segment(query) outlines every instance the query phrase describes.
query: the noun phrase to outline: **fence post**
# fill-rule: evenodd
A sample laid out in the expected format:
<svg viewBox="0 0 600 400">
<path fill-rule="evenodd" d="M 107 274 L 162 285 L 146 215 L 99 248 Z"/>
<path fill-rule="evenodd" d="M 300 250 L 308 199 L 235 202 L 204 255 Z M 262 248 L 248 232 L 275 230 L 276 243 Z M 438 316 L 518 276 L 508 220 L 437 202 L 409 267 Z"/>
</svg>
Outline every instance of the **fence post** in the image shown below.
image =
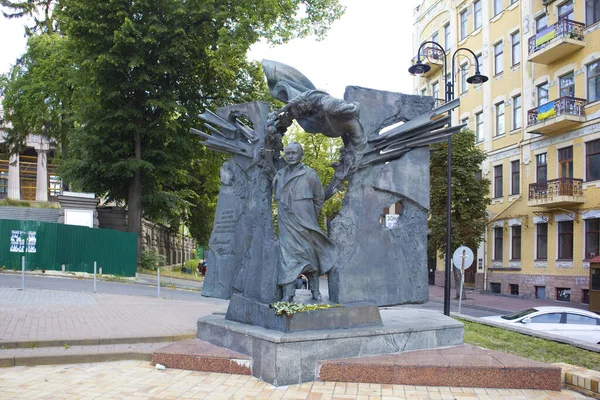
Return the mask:
<svg viewBox="0 0 600 400">
<path fill-rule="evenodd" d="M 96 285 L 97 267 L 97 263 L 98 262 L 94 261 L 94 269 L 93 286 L 93 292 L 95 295 L 96 291 Z"/>
<path fill-rule="evenodd" d="M 160 298 L 160 267 L 157 270 L 157 298 L 161 299 Z"/>
<path fill-rule="evenodd" d="M 22 256 L 22 267 L 21 286 L 21 290 L 24 291 L 25 285 L 25 256 Z"/>
</svg>

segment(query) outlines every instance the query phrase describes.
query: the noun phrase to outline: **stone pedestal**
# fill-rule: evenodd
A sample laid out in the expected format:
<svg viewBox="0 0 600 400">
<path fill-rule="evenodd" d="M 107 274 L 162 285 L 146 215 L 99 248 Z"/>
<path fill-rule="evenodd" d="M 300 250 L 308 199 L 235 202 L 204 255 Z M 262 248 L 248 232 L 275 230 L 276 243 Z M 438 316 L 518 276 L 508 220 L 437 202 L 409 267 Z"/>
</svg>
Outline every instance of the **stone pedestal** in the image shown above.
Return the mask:
<svg viewBox="0 0 600 400">
<path fill-rule="evenodd" d="M 277 386 L 313 381 L 318 377 L 319 361 L 351 357 L 386 354 L 459 345 L 463 343 L 463 324 L 435 311 L 409 309 L 381 311 L 383 326 L 377 327 L 317 330 L 289 333 L 264 328 L 227 320 L 224 315 L 212 315 L 200 318 L 198 322 L 198 339 L 250 356 L 252 360 L 252 373 L 256 377 Z"/>
<path fill-rule="evenodd" d="M 332 308 L 297 313 L 292 316 L 276 315 L 274 310 L 268 304 L 245 298 L 240 294 L 233 294 L 225 317 L 228 320 L 284 332 L 293 332 L 344 329 L 360 327 L 379 327 L 383 325 L 378 308 L 374 303 L 353 303 L 341 305 L 331 303 Z"/>
</svg>

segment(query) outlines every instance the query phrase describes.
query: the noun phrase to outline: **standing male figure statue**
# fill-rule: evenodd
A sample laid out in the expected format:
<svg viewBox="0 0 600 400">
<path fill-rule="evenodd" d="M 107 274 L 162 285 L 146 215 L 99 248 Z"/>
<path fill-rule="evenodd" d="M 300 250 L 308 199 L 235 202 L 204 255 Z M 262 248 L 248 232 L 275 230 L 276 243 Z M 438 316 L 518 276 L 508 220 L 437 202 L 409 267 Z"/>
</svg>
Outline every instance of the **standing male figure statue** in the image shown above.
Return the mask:
<svg viewBox="0 0 600 400">
<path fill-rule="evenodd" d="M 316 171 L 302 163 L 303 149 L 299 143 L 291 143 L 284 149 L 284 155 L 287 162 L 286 166 L 277 172 L 273 183 L 275 199 L 278 203 L 278 218 L 280 253 L 277 284 L 282 287 L 282 301 L 292 302 L 295 294 L 295 281 L 300 274 L 304 274 L 308 279 L 308 287 L 312 293 L 312 298 L 317 301 L 323 299 L 319 289 L 319 276 L 328 272 L 333 266 L 336 255 L 334 245 L 320 229 L 317 222 L 317 218 L 324 202 L 324 190 Z"/>
</svg>

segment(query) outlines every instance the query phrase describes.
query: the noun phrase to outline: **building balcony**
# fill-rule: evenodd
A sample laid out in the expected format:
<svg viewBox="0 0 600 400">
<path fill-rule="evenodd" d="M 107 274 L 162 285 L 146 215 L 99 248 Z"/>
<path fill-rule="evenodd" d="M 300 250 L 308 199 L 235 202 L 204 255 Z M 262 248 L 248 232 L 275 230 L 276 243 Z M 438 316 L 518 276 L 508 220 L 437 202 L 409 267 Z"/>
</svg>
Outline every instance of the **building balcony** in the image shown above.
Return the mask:
<svg viewBox="0 0 600 400">
<path fill-rule="evenodd" d="M 587 100 L 568 96 L 565 96 L 558 99 L 546 103 L 528 111 L 527 118 L 527 133 L 546 134 L 561 133 L 574 128 L 587 120 L 583 109 Z"/>
<path fill-rule="evenodd" d="M 550 207 L 576 205 L 584 202 L 583 183 L 583 179 L 565 178 L 559 178 L 540 183 L 533 183 L 529 185 L 529 191 L 528 206 L 535 206 Z"/>
<path fill-rule="evenodd" d="M 433 47 L 425 47 L 421 52 L 421 61 L 423 64 L 427 64 L 432 67 L 429 71 L 420 76 L 424 77 L 430 77 L 442 72 L 443 65 L 444 61 L 444 53 L 440 49 Z M 415 65 L 417 61 L 417 57 L 414 57 L 411 61 L 411 65 Z"/>
<path fill-rule="evenodd" d="M 557 23 L 542 30 L 529 39 L 529 52 L 528 61 L 541 64 L 549 64 L 558 60 L 585 47 L 584 37 L 583 32 L 586 24 L 565 19 L 561 19 Z"/>
</svg>

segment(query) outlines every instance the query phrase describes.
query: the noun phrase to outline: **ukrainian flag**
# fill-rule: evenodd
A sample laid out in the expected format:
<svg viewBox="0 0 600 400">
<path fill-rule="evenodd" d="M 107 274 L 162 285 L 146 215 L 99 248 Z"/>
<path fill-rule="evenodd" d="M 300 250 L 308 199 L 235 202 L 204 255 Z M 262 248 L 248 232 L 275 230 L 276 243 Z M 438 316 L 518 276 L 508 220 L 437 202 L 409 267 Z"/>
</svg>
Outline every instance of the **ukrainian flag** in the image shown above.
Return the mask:
<svg viewBox="0 0 600 400">
<path fill-rule="evenodd" d="M 554 26 L 550 26 L 545 28 L 540 31 L 536 34 L 536 47 L 538 47 L 547 42 L 551 40 L 555 37 L 555 33 Z"/>
<path fill-rule="evenodd" d="M 555 116 L 556 114 L 555 107 L 555 103 L 556 102 L 553 101 L 546 103 L 538 107 L 537 111 L 537 115 L 538 121 L 541 121 Z"/>
</svg>

